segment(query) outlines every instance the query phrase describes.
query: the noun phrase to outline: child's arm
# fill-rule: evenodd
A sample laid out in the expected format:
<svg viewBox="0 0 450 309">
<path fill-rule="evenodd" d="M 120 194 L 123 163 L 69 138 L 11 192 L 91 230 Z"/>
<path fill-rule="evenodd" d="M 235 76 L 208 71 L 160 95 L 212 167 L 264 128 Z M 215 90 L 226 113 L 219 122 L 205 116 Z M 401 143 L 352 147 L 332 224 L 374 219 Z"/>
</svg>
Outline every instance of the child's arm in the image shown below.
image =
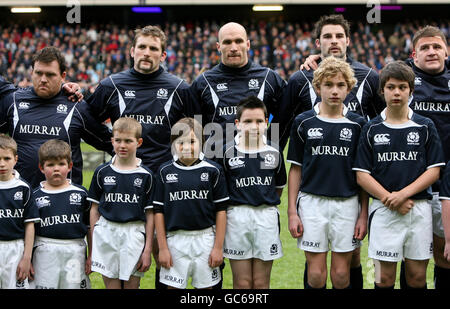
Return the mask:
<svg viewBox="0 0 450 309">
<path fill-rule="evenodd" d="M 442 220 L 444 231 L 445 238 L 444 257 L 448 260 L 446 261 L 450 262 L 450 200 L 442 200 Z"/>
<path fill-rule="evenodd" d="M 92 244 L 92 237 L 91 230 L 93 227 L 93 226 L 88 228 L 88 231 L 86 236 L 87 238 L 88 254 L 88 258 L 86 259 L 85 270 L 85 274 L 88 275 L 92 272 L 91 269 L 92 262 L 91 259 Z"/>
<path fill-rule="evenodd" d="M 146 237 L 145 242 L 145 246 L 140 259 L 137 266 L 137 270 L 140 272 L 146 272 L 150 268 L 151 262 L 151 257 L 153 241 L 154 227 L 154 219 L 153 210 L 149 209 L 145 211 L 146 218 L 145 229 Z"/>
<path fill-rule="evenodd" d="M 288 182 L 288 220 L 289 230 L 293 238 L 297 238 L 302 236 L 303 232 L 303 226 L 300 217 L 298 216 L 296 204 L 300 186 L 301 180 L 301 166 L 292 163 L 289 171 Z"/>
<path fill-rule="evenodd" d="M 420 176 L 413 182 L 399 191 L 390 193 L 385 200 L 382 200 L 383 204 L 389 208 L 396 209 L 402 205 L 407 199 L 419 192 L 424 190 L 430 186 L 439 179 L 440 167 L 433 167 L 428 169 Z"/>
<path fill-rule="evenodd" d="M 172 258 L 170 252 L 168 248 L 166 234 L 164 218 L 164 213 L 155 213 L 154 217 L 157 236 L 158 245 L 159 249 L 158 260 L 160 265 L 165 268 L 169 268 L 173 266 Z"/>
<path fill-rule="evenodd" d="M 368 207 L 369 197 L 368 193 L 361 189 L 360 188 L 359 195 L 359 202 L 361 206 L 361 210 L 358 218 L 356 224 L 355 229 L 354 238 L 359 240 L 363 240 L 367 232 Z"/>
<path fill-rule="evenodd" d="M 360 171 L 356 171 L 357 181 L 358 185 L 364 189 L 368 193 L 377 199 L 378 199 L 387 207 L 391 210 L 395 210 L 401 214 L 404 215 L 410 211 L 414 204 L 414 203 L 411 199 L 407 199 L 401 204 L 396 208 L 391 208 L 383 202 L 386 201 L 388 197 L 391 193 L 384 188 L 381 184 L 368 173 Z"/>
<path fill-rule="evenodd" d="M 89 228 L 90 237 L 88 237 L 88 241 L 89 242 L 90 239 L 91 244 L 88 243 L 88 247 L 89 249 L 88 256 L 89 264 L 91 263 L 92 251 L 92 239 L 95 226 L 100 217 L 100 214 L 98 210 L 98 204 L 94 202 L 91 203 L 90 216 L 90 230 Z"/>
<path fill-rule="evenodd" d="M 213 248 L 209 257 L 209 266 L 213 268 L 213 267 L 217 267 L 221 265 L 223 261 L 223 246 L 225 234 L 226 226 L 226 210 L 221 210 L 216 213 L 216 232 L 214 244 Z"/>
<path fill-rule="evenodd" d="M 25 225 L 24 249 L 22 258 L 19 263 L 17 268 L 16 273 L 17 280 L 21 282 L 25 280 L 26 278 L 30 277 L 31 265 L 32 252 L 34 241 L 34 237 L 35 231 L 34 222 L 26 222 Z"/>
</svg>

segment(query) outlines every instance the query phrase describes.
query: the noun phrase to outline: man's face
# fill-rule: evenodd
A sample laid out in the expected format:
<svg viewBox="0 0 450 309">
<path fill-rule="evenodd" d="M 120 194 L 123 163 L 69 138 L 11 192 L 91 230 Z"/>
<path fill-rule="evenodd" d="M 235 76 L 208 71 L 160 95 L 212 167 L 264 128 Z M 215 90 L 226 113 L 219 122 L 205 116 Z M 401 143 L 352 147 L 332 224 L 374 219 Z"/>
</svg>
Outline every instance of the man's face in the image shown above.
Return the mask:
<svg viewBox="0 0 450 309">
<path fill-rule="evenodd" d="M 346 35 L 343 27 L 339 25 L 324 25 L 321 30 L 320 38 L 315 41 L 317 47 L 321 49 L 321 55 L 323 59 L 329 56 L 333 56 L 337 58 L 341 58 L 345 59 L 346 55 L 347 46 L 349 45 L 349 39 Z"/>
<path fill-rule="evenodd" d="M 161 42 L 160 38 L 151 36 L 142 36 L 142 35 L 138 37 L 135 45 L 131 49 L 131 57 L 134 58 L 134 69 L 139 72 L 143 74 L 149 74 L 154 72 L 159 69 L 160 63 L 164 61 L 166 57 L 166 51 L 162 52 Z"/>
<path fill-rule="evenodd" d="M 32 81 L 34 89 L 36 93 L 39 97 L 47 99 L 52 97 L 56 95 L 61 89 L 62 84 L 66 74 L 64 71 L 61 75 L 59 65 L 56 59 L 51 62 L 47 63 L 36 61 L 32 73 Z"/>
<path fill-rule="evenodd" d="M 243 27 L 236 24 L 230 24 L 223 26 L 219 32 L 219 41 L 217 44 L 217 48 L 221 55 L 221 61 L 224 65 L 235 68 L 239 68 L 245 66 L 248 62 L 248 51 L 250 47 L 250 42 L 247 37 L 245 29 Z"/>
<path fill-rule="evenodd" d="M 442 38 L 437 36 L 433 37 L 424 37 L 419 39 L 416 44 L 413 51 L 412 55 L 414 60 L 414 64 L 419 68 L 429 74 L 436 74 L 442 72 L 444 68 L 445 64 L 445 60 L 447 57 L 447 48 L 446 43 L 443 42 Z"/>
</svg>

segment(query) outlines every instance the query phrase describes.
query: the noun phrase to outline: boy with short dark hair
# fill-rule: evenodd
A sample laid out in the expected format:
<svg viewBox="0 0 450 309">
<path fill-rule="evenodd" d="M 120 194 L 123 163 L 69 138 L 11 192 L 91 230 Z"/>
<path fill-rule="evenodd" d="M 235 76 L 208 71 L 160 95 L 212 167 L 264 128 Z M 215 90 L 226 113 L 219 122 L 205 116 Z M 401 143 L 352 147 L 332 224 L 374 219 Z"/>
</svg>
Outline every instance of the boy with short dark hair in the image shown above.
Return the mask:
<svg viewBox="0 0 450 309">
<path fill-rule="evenodd" d="M 268 115 L 265 104 L 255 96 L 251 96 L 240 101 L 238 105 L 235 122 L 238 132 L 233 142 L 225 146 L 224 158 L 221 162 L 224 168 L 230 193 L 230 206 L 227 210 L 227 227 L 224 245 L 224 256 L 230 259 L 230 263 L 233 275 L 233 287 L 237 289 L 268 289 L 270 285 L 270 275 L 274 260 L 283 257 L 282 246 L 280 238 L 278 205 L 280 204 L 280 197 L 286 182 L 286 172 L 282 152 L 266 138 Z"/>
<path fill-rule="evenodd" d="M 91 269 L 102 274 L 106 289 L 121 289 L 123 280 L 123 289 L 135 289 L 139 287 L 140 279 L 149 268 L 151 263 L 151 253 L 154 230 L 152 198 L 154 184 L 152 172 L 142 164 L 142 160 L 136 157 L 137 148 L 142 145 L 142 126 L 133 118 L 124 117 L 114 121 L 112 142 L 116 155 L 108 162 L 99 166 L 94 173 L 89 192 L 88 200 L 92 201 L 90 216 L 92 239 L 92 249 L 90 253 Z"/>
<path fill-rule="evenodd" d="M 31 261 L 35 230 L 34 223 L 39 222 L 39 214 L 33 200 L 31 198 L 31 190 L 29 185 L 20 176 L 18 172 L 13 169 L 18 160 L 17 153 L 17 144 L 12 138 L 0 133 L 0 199 L 2 202 L 0 204 L 0 289 L 13 289 L 28 288 L 28 279 L 33 277 Z"/>
<path fill-rule="evenodd" d="M 35 278 L 31 285 L 37 289 L 83 289 L 90 288 L 89 269 L 86 259 L 86 243 L 84 238 L 88 235 L 88 244 L 90 244 L 89 223 L 89 208 L 90 204 L 87 200 L 87 190 L 80 185 L 72 184 L 67 177 L 73 165 L 70 146 L 62 140 L 52 139 L 41 145 L 39 149 L 39 168 L 44 175 L 46 180 L 42 182 L 39 187 L 34 189 L 32 197 L 37 206 L 41 220 L 40 224 L 36 229 L 36 238 L 34 246 L 33 259 Z"/>
<path fill-rule="evenodd" d="M 374 197 L 369 209 L 369 257 L 375 260 L 380 266 L 380 281 L 375 283 L 375 288 L 394 289 L 397 262 L 405 259 L 406 284 L 408 288 L 426 289 L 426 270 L 429 260 L 432 256 L 433 240 L 432 212 L 429 200 L 431 195 L 428 189 L 439 177 L 441 167 L 445 165 L 441 143 L 434 123 L 428 118 L 418 115 L 407 106 L 414 89 L 415 74 L 412 69 L 402 62 L 398 61 L 387 64 L 380 74 L 380 90 L 386 102 L 386 109 L 378 116 L 365 125 L 361 134 L 354 169 L 356 171 L 358 184 Z"/>
</svg>

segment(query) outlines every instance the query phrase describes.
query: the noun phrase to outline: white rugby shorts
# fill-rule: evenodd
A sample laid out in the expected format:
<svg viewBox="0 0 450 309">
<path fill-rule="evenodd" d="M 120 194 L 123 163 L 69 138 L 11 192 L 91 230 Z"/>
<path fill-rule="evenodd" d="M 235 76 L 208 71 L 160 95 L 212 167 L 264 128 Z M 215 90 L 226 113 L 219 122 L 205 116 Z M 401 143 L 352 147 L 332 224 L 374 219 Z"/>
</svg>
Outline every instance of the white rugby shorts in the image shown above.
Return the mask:
<svg viewBox="0 0 450 309">
<path fill-rule="evenodd" d="M 0 289 L 29 289 L 28 279 L 22 282 L 17 281 L 16 275 L 17 267 L 19 263 L 23 256 L 24 246 L 24 239 L 17 239 L 19 240 L 4 241 L 0 241 Z"/>
<path fill-rule="evenodd" d="M 90 278 L 85 274 L 86 254 L 86 243 L 84 239 L 55 239 L 37 236 L 34 244 L 33 263 L 35 273 L 34 280 L 30 282 L 30 287 L 37 289 L 90 289 Z"/>
<path fill-rule="evenodd" d="M 92 270 L 112 279 L 117 279 L 128 281 L 131 275 L 139 277 L 143 277 L 144 273 L 137 271 L 137 266 L 145 245 L 145 223 L 141 221 L 122 223 L 109 221 L 101 216 L 95 225 L 93 233 L 92 246 Z"/>
<path fill-rule="evenodd" d="M 274 206 L 256 206 L 241 205 L 237 206 L 232 206 L 227 209 L 227 224 L 224 245 L 224 257 L 235 260 L 240 260 L 256 258 L 266 261 L 277 259 L 283 257 L 282 245 L 280 237 L 280 228 L 278 207 Z"/>
<path fill-rule="evenodd" d="M 192 231 L 182 230 L 167 233 L 167 240 L 168 248 L 172 258 L 173 266 L 168 269 L 161 266 L 160 273 L 160 282 L 179 289 L 186 289 L 189 278 L 192 277 L 192 286 L 199 289 L 211 287 L 217 284 L 221 279 L 221 275 L 219 267 L 211 268 L 208 263 L 209 257 L 214 245 L 215 237 L 215 232 L 213 227 L 205 229 Z"/>
<path fill-rule="evenodd" d="M 300 192 L 297 201 L 298 214 L 302 222 L 304 229 L 303 236 L 298 239 L 297 247 L 307 252 L 327 252 L 330 250 L 334 252 L 351 252 L 359 246 L 359 242 L 354 239 L 354 232 L 359 213 L 359 204 L 357 195 L 349 198 L 340 198 L 321 196 Z"/>
<path fill-rule="evenodd" d="M 433 233 L 437 236 L 443 238 L 445 238 L 443 225 L 442 222 L 442 202 L 439 198 L 439 194 L 437 193 L 433 193 L 433 197 L 431 201 L 430 202 L 432 208 L 433 228 Z"/>
<path fill-rule="evenodd" d="M 430 203 L 426 200 L 414 200 L 414 206 L 406 215 L 402 215 L 395 211 L 390 210 L 386 207 L 378 199 L 374 199 L 369 208 L 369 245 L 368 256 L 373 259 L 390 262 L 398 262 L 405 258 L 415 260 L 426 260 L 432 257 L 433 242 L 432 231 L 432 213 Z"/>
</svg>

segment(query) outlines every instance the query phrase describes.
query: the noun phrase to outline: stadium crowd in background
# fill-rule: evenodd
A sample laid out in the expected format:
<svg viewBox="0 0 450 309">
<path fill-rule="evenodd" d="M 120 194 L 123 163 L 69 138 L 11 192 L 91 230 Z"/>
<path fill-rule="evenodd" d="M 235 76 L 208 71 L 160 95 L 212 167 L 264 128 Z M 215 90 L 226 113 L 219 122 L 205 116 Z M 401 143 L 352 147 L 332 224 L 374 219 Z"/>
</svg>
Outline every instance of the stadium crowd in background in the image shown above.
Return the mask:
<svg viewBox="0 0 450 309">
<path fill-rule="evenodd" d="M 27 86 L 31 84 L 31 55 L 45 46 L 57 46 L 64 54 L 68 66 L 67 81 L 78 82 L 87 95 L 93 92 L 100 79 L 106 76 L 133 67 L 129 52 L 134 34 L 134 27 L 124 27 L 112 24 L 66 25 L 23 27 L 17 25 L 0 25 L 0 74 L 18 86 Z M 242 22 L 247 31 L 251 44 L 249 59 L 257 63 L 272 68 L 286 80 L 296 71 L 307 56 L 320 52 L 314 45 L 311 35 L 313 24 L 306 22 L 297 22 L 293 23 L 280 21 L 270 22 Z M 164 65 L 168 71 L 191 83 L 202 69 L 209 69 L 219 63 L 220 57 L 216 48 L 217 37 L 220 23 L 212 21 L 202 22 L 168 23 L 162 26 L 168 38 L 167 55 Z M 426 20 L 415 20 L 393 25 L 390 33 L 384 31 L 375 24 L 353 23 L 351 27 L 351 35 L 352 47 L 347 51 L 353 59 L 379 71 L 385 64 L 394 60 L 402 60 L 408 58 L 412 51 L 411 41 L 414 33 L 422 26 L 428 24 L 438 27 L 450 38 L 450 19 L 431 22 Z"/>
</svg>

